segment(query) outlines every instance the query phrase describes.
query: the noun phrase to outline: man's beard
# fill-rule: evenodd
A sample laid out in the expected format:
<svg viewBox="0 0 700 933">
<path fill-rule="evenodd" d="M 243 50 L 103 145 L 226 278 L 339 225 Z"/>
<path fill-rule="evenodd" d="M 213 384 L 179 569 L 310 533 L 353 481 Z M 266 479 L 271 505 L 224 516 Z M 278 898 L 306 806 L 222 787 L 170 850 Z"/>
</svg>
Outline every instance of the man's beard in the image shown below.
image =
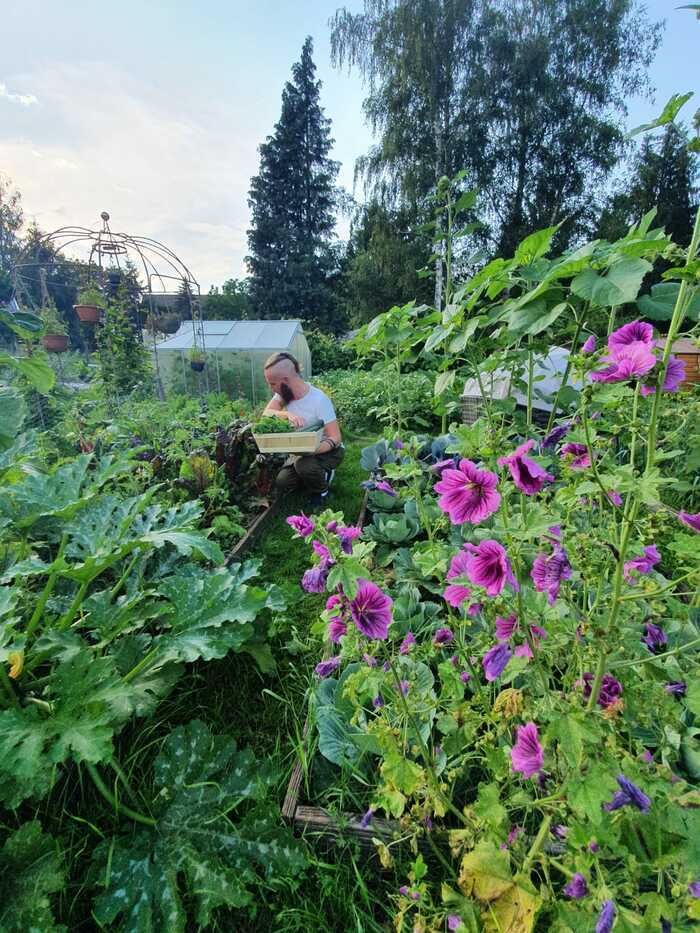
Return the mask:
<svg viewBox="0 0 700 933">
<path fill-rule="evenodd" d="M 280 386 L 279 392 L 285 404 L 288 404 L 293 401 L 295 397 L 293 392 L 287 383 L 282 383 Z"/>
</svg>

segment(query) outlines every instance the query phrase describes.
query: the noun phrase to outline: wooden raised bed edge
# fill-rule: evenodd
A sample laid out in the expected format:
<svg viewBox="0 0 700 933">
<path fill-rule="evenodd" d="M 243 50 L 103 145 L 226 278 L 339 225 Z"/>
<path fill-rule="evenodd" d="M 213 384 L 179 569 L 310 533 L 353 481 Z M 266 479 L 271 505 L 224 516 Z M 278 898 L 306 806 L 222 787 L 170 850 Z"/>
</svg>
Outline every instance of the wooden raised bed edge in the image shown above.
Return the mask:
<svg viewBox="0 0 700 933">
<path fill-rule="evenodd" d="M 241 559 L 245 553 L 259 538 L 265 529 L 269 521 L 276 513 L 279 507 L 279 499 L 275 498 L 270 503 L 253 521 L 246 531 L 244 535 L 227 555 L 225 562 L 226 566 Z"/>
</svg>

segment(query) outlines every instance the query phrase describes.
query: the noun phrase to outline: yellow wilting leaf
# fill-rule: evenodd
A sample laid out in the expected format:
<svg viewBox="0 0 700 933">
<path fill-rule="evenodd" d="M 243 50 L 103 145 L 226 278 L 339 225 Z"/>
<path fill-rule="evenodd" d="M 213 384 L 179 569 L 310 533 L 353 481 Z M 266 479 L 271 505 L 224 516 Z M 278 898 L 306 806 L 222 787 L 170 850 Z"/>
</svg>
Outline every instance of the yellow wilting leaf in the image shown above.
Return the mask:
<svg viewBox="0 0 700 933">
<path fill-rule="evenodd" d="M 541 903 L 540 896 L 511 877 L 508 854 L 487 843 L 482 843 L 462 859 L 458 884 L 463 893 L 479 902 L 485 933 L 531 933 L 536 915 Z"/>
<path fill-rule="evenodd" d="M 379 839 L 373 836 L 372 841 L 378 854 L 382 868 L 389 870 L 393 865 L 393 858 L 387 846 Z"/>
<path fill-rule="evenodd" d="M 10 664 L 9 677 L 16 680 L 22 672 L 24 663 L 24 651 L 20 650 L 16 650 L 8 653 L 7 660 Z"/>
<path fill-rule="evenodd" d="M 494 715 L 509 718 L 519 715 L 523 707 L 523 696 L 522 691 L 514 688 L 508 688 L 501 691 L 496 698 L 493 707 L 493 711 Z"/>
</svg>

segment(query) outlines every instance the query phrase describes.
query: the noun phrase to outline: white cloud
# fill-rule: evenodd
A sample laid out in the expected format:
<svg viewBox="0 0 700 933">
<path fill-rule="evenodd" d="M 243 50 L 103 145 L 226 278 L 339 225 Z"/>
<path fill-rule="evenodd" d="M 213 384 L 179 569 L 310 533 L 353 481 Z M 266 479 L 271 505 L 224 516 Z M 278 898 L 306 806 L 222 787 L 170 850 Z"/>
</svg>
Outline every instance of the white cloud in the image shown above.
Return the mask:
<svg viewBox="0 0 700 933">
<path fill-rule="evenodd" d="M 41 105 L 13 125 L 5 120 L 0 127 L 0 168 L 22 193 L 25 216 L 47 231 L 67 224 L 98 228 L 101 210 L 110 211 L 112 229 L 160 240 L 184 261 L 205 290 L 229 277 L 243 275 L 248 217 L 247 192 L 251 175 L 257 171 L 259 130 L 246 124 L 247 116 L 226 111 L 224 103 L 190 102 L 168 88 L 148 84 L 106 64 L 85 62 L 80 65 L 57 64 L 26 77 Z"/>
<path fill-rule="evenodd" d="M 0 82 L 0 97 L 14 103 L 20 104 L 22 106 L 27 107 L 38 103 L 37 97 L 32 94 L 25 94 L 13 93 L 8 90 L 7 86 L 4 82 Z"/>
</svg>

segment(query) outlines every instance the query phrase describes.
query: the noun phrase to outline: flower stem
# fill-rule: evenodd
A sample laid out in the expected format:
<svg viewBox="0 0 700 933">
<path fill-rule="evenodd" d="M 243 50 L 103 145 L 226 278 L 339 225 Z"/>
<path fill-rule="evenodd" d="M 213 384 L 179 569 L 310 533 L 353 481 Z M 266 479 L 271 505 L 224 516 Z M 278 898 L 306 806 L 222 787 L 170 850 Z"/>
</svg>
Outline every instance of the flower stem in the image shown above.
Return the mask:
<svg viewBox="0 0 700 933">
<path fill-rule="evenodd" d="M 571 360 L 572 356 L 576 351 L 583 323 L 583 319 L 576 319 L 576 327 L 569 355 L 568 355 L 564 373 L 556 393 L 545 431 L 545 435 L 551 430 L 558 408 L 559 398 L 563 388 L 568 383 L 568 379 L 571 368 Z"/>
<path fill-rule="evenodd" d="M 46 605 L 52 593 L 59 574 L 59 568 L 54 568 L 49 574 L 44 588 L 37 602 L 33 613 L 28 623 L 26 631 L 26 638 L 29 639 L 33 634 L 43 614 Z M 57 554 L 55 563 L 59 562 L 62 558 L 67 541 L 67 535 L 63 533 Z"/>
<path fill-rule="evenodd" d="M 90 763 L 86 763 L 86 768 L 98 791 L 105 800 L 114 810 L 116 815 L 123 814 L 134 821 L 150 827 L 155 827 L 158 823 L 152 818 L 144 815 L 119 802 L 106 785 L 99 774 L 94 764 Z"/>
<path fill-rule="evenodd" d="M 522 874 L 527 876 L 531 868 L 533 862 L 537 856 L 548 835 L 552 817 L 548 814 L 543 820 L 537 835 L 528 853 L 523 865 Z"/>
</svg>

